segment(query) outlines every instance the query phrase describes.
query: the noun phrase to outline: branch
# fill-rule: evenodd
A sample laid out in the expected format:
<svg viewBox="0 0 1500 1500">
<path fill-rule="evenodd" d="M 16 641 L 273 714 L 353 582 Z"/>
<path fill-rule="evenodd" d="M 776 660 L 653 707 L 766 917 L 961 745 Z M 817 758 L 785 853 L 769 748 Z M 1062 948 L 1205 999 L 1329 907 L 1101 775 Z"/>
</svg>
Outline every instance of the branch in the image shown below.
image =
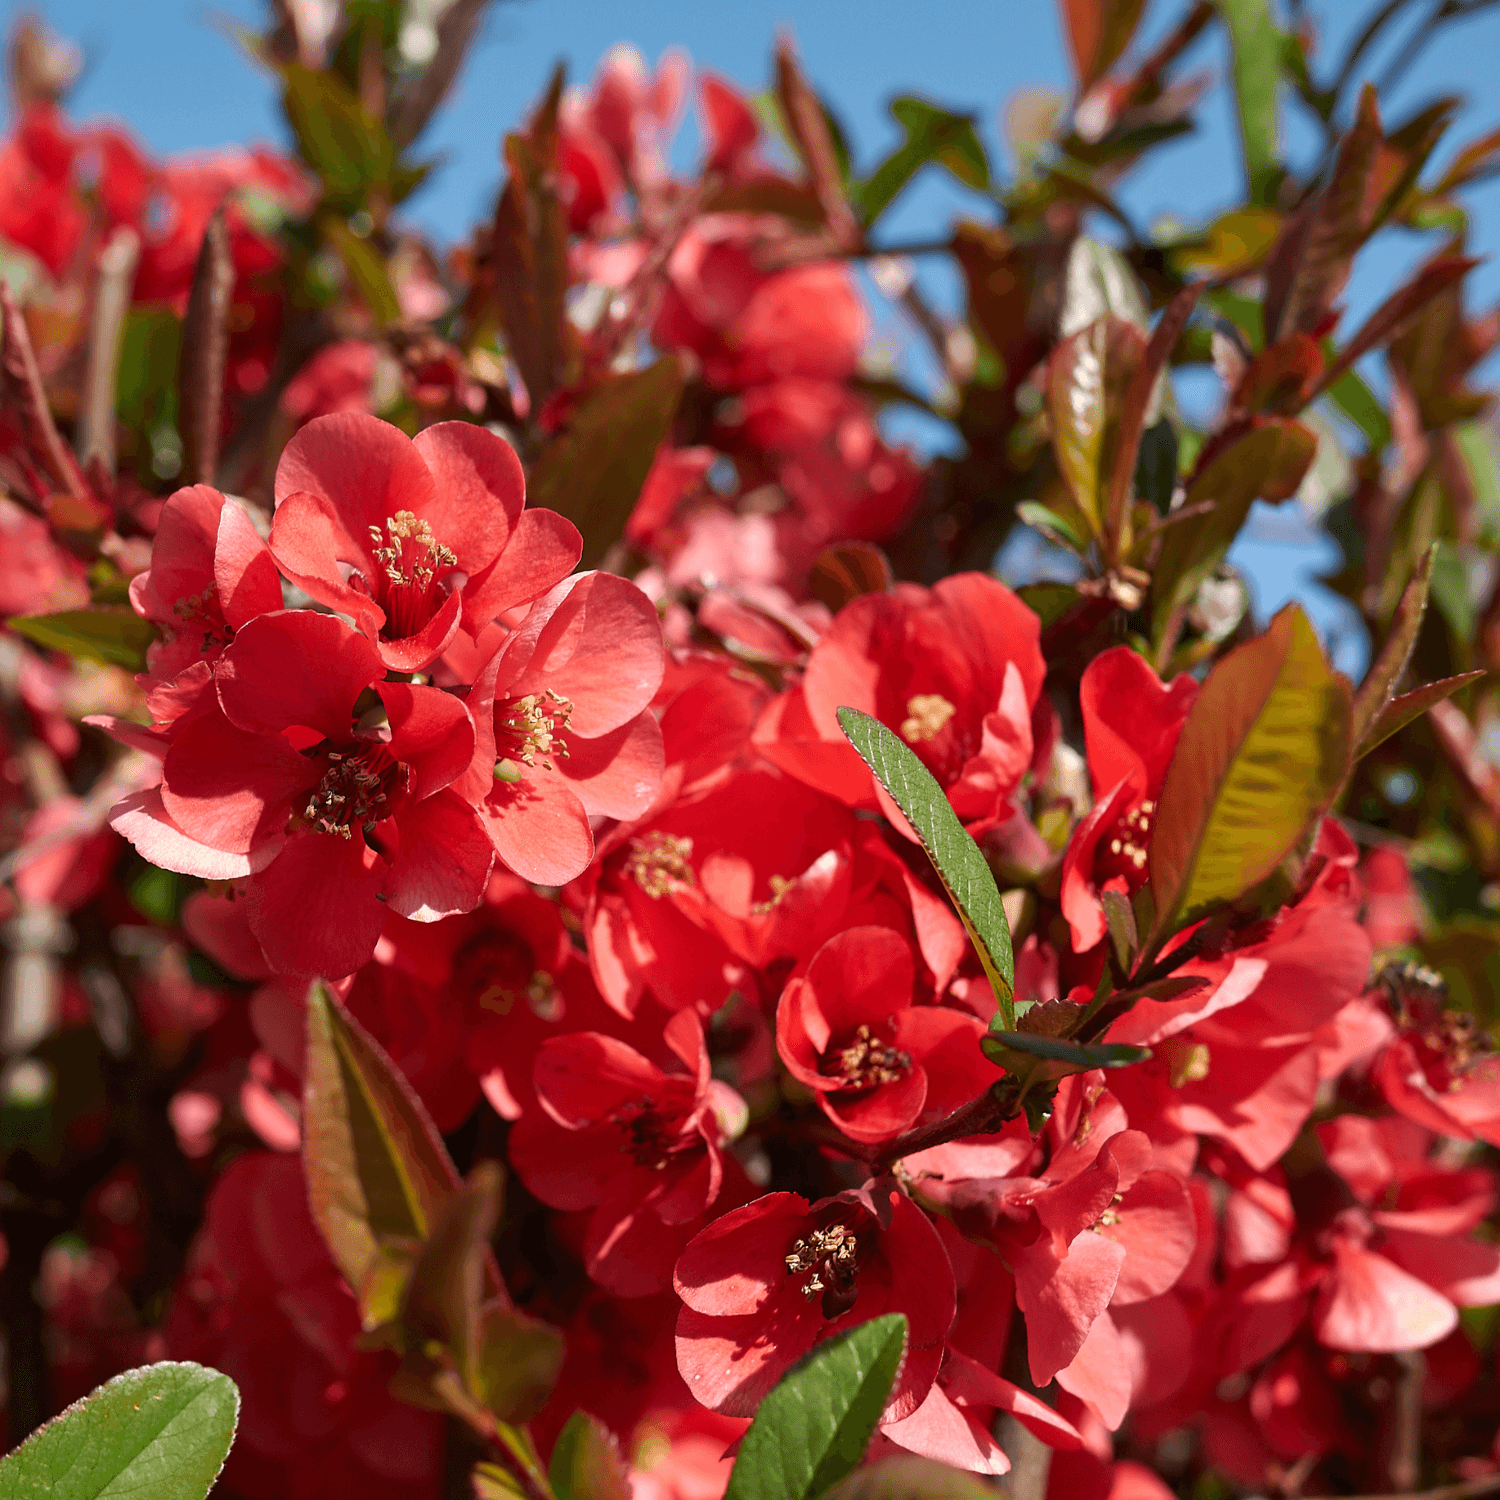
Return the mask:
<svg viewBox="0 0 1500 1500">
<path fill-rule="evenodd" d="M 1423 1491 L 1398 1494 L 1377 1494 L 1343 1497 L 1339 1500 L 1472 1500 L 1500 1491 L 1500 1472 L 1450 1485 L 1438 1487 Z M 1320 1500 L 1320 1497 L 1304 1497 L 1304 1500 Z"/>
<path fill-rule="evenodd" d="M 115 404 L 121 337 L 130 304 L 133 279 L 140 252 L 140 238 L 130 226 L 118 226 L 101 252 L 91 323 L 84 388 L 76 438 L 78 456 L 86 467 L 95 459 L 112 476 L 116 467 Z"/>
</svg>

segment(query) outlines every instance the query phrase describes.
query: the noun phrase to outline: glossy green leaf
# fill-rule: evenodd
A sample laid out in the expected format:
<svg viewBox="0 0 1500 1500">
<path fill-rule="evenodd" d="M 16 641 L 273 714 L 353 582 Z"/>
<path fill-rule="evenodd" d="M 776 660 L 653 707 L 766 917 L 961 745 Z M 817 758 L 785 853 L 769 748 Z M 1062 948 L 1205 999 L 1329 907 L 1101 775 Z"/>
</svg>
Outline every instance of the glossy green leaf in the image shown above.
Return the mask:
<svg viewBox="0 0 1500 1500">
<path fill-rule="evenodd" d="M 1302 422 L 1270 418 L 1215 455 L 1189 486 L 1181 508 L 1211 507 L 1166 529 L 1152 578 L 1152 625 L 1157 641 L 1175 612 L 1193 598 L 1201 584 L 1219 568 L 1257 497 L 1283 497 L 1294 492 L 1316 455 L 1318 435 Z"/>
<path fill-rule="evenodd" d="M 684 385 L 677 359 L 667 356 L 643 370 L 616 375 L 594 389 L 579 406 L 565 433 L 546 448 L 527 481 L 530 504 L 556 510 L 577 525 L 583 537 L 582 567 L 596 567 L 621 534 L 638 498 L 658 447 L 670 429 Z"/>
<path fill-rule="evenodd" d="M 1068 519 L 1038 502 L 1022 501 L 1016 505 L 1016 516 L 1025 524 L 1078 553 L 1086 552 L 1088 539 L 1079 535 Z"/>
<path fill-rule="evenodd" d="M 993 988 L 1006 1023 L 1013 1021 L 1014 962 L 1008 923 L 995 879 L 976 843 L 964 829 L 942 789 L 915 754 L 882 722 L 857 710 L 841 706 L 836 712 L 843 732 L 910 823 L 956 907 Z"/>
<path fill-rule="evenodd" d="M 1482 669 L 1430 682 L 1405 694 L 1391 698 L 1384 706 L 1366 732 L 1357 753 L 1362 756 L 1425 713 L 1436 703 L 1487 675 Z"/>
<path fill-rule="evenodd" d="M 158 638 L 157 628 L 124 606 L 65 611 L 46 615 L 12 617 L 6 621 L 8 627 L 45 649 L 59 650 L 79 658 L 122 667 L 135 672 L 145 671 L 147 648 Z"/>
<path fill-rule="evenodd" d="M 628 1500 L 630 1489 L 627 1472 L 614 1436 L 598 1419 L 583 1411 L 575 1411 L 557 1438 L 549 1466 L 549 1478 L 557 1500 Z"/>
<path fill-rule="evenodd" d="M 921 168 L 930 163 L 942 166 L 967 187 L 987 192 L 990 181 L 988 160 L 972 116 L 951 112 L 920 98 L 904 96 L 891 101 L 891 113 L 906 132 L 906 140 L 854 191 L 854 204 L 866 226 L 872 224 Z"/>
<path fill-rule="evenodd" d="M 760 1406 L 741 1442 L 724 1500 L 813 1500 L 856 1467 L 868 1446 L 904 1356 L 908 1321 L 902 1314 L 891 1314 L 862 1324 L 824 1342 L 784 1376 Z"/>
<path fill-rule="evenodd" d="M 1071 1072 L 1132 1065 L 1146 1060 L 1152 1055 L 1149 1048 L 1120 1044 L 1079 1044 L 1066 1039 L 1019 1031 L 992 1029 L 981 1040 L 981 1048 L 991 1059 L 1004 1065 L 1005 1053 L 1016 1053 L 1050 1062 L 1066 1063 Z"/>
<path fill-rule="evenodd" d="M 312 1212 L 342 1274 L 358 1295 L 369 1286 L 380 1262 L 382 1240 L 425 1241 L 459 1182 L 436 1129 L 411 1087 L 372 1037 L 347 1013 L 321 981 L 313 982 L 307 996 L 307 1048 L 302 1122 L 304 1163 Z M 366 1326 L 373 1326 L 372 1307 L 364 1306 Z"/>
<path fill-rule="evenodd" d="M 529 1500 L 528 1492 L 522 1483 L 508 1471 L 495 1464 L 481 1462 L 475 1465 L 470 1475 L 470 1483 L 475 1500 Z"/>
<path fill-rule="evenodd" d="M 0 1495 L 18 1500 L 32 1495 L 53 1500 L 112 1500 L 137 1495 L 154 1500 L 204 1500 L 219 1474 L 234 1438 L 239 1408 L 239 1391 L 227 1375 L 194 1363 L 165 1362 L 122 1373 L 64 1411 L 0 1461 Z"/>
<path fill-rule="evenodd" d="M 1115 467 L 1121 416 L 1127 390 L 1148 346 L 1144 334 L 1132 324 L 1112 315 L 1107 315 L 1061 341 L 1048 361 L 1047 394 L 1052 443 L 1059 469 L 1073 499 L 1095 536 L 1104 530 L 1111 475 Z"/>
<path fill-rule="evenodd" d="M 1384 645 L 1370 666 L 1353 699 L 1352 727 L 1356 754 L 1364 753 L 1366 739 L 1389 701 L 1410 660 L 1425 614 L 1438 549 L 1435 545 L 1427 551 L 1399 602 Z"/>
<path fill-rule="evenodd" d="M 1272 14 L 1270 0 L 1217 0 L 1231 40 L 1232 69 L 1249 200 L 1252 205 L 1271 205 L 1279 176 L 1278 147 L 1277 96 L 1282 51 L 1280 33 Z"/>
<path fill-rule="evenodd" d="M 1207 678 L 1184 725 L 1157 804 L 1150 853 L 1151 882 L 1158 912 L 1157 935 L 1166 935 L 1220 904 L 1232 902 L 1271 873 L 1325 810 L 1346 775 L 1352 747 L 1352 708 L 1348 682 L 1330 669 L 1313 630 L 1301 608 L 1290 604 L 1277 615 L 1265 633 L 1222 658 Z"/>
</svg>

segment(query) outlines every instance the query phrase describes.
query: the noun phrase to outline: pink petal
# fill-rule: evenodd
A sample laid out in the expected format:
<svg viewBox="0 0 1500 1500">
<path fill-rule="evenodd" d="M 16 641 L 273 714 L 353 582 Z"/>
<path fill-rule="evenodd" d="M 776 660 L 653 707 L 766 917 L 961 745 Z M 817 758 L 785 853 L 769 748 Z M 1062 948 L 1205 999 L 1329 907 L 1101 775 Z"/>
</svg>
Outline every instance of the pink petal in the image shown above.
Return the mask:
<svg viewBox="0 0 1500 1500">
<path fill-rule="evenodd" d="M 266 544 L 238 504 L 224 503 L 220 513 L 212 571 L 225 622 L 236 631 L 257 615 L 280 610 L 283 606 L 280 576 Z"/>
<path fill-rule="evenodd" d="M 486 428 L 470 423 L 449 421 L 426 428 L 413 441 L 433 481 L 434 493 L 422 517 L 429 522 L 436 538 L 456 553 L 458 569 L 472 577 L 491 563 L 506 545 L 524 507 L 524 478 L 520 462 L 510 445 Z"/>
<path fill-rule="evenodd" d="M 1384 1257 L 1356 1247 L 1343 1244 L 1336 1246 L 1334 1267 L 1325 1282 L 1314 1308 L 1313 1325 L 1319 1341 L 1328 1347 L 1352 1351 L 1389 1352 L 1429 1347 L 1450 1333 L 1458 1321 L 1457 1310 L 1449 1300 Z"/>
<path fill-rule="evenodd" d="M 292 494 L 305 491 L 328 499 L 351 536 L 367 538 L 371 526 L 383 527 L 387 518 L 404 509 L 426 518 L 437 496 L 432 476 L 415 444 L 397 428 L 366 413 L 348 412 L 319 417 L 301 427 L 284 449 L 276 471 L 274 490 L 277 508 Z"/>
<path fill-rule="evenodd" d="M 116 803 L 110 814 L 110 825 L 133 845 L 142 856 L 159 867 L 209 880 L 231 881 L 246 878 L 270 864 L 281 851 L 285 839 L 279 835 L 248 853 L 227 853 L 189 838 L 168 816 L 163 805 L 159 786 L 130 794 Z"/>
<path fill-rule="evenodd" d="M 493 563 L 472 577 L 464 589 L 463 628 L 474 636 L 502 611 L 541 597 L 572 572 L 582 554 L 582 538 L 575 525 L 548 509 L 527 509 L 522 513 L 502 552 Z"/>
<path fill-rule="evenodd" d="M 1073 1360 L 1096 1319 L 1103 1313 L 1116 1286 L 1125 1250 L 1084 1229 L 1070 1244 L 1067 1257 L 1060 1263 L 1042 1241 L 1017 1258 L 1015 1269 L 1017 1300 L 1027 1320 L 1029 1362 L 1033 1380 L 1041 1387 Z"/>
<path fill-rule="evenodd" d="M 561 886 L 580 875 L 593 859 L 593 838 L 585 808 L 563 778 L 551 772 L 526 773 L 521 782 L 508 785 L 497 782 L 480 810 L 494 848 L 505 865 L 520 877 L 536 885 Z"/>
<path fill-rule="evenodd" d="M 593 739 L 568 738 L 568 756 L 555 762 L 589 814 L 631 821 L 647 813 L 660 788 L 665 763 L 661 730 L 649 709 L 610 733 Z"/>
<path fill-rule="evenodd" d="M 440 689 L 397 683 L 378 683 L 376 688 L 386 708 L 391 732 L 390 753 L 411 767 L 412 779 L 408 795 L 419 801 L 448 786 L 468 767 L 473 754 L 475 729 L 463 702 Z"/>
<path fill-rule="evenodd" d="M 493 861 L 493 849 L 476 810 L 448 789 L 403 809 L 396 817 L 400 830 L 400 844 L 383 889 L 390 912 L 424 923 L 474 910 L 482 898 Z"/>
<path fill-rule="evenodd" d="M 315 601 L 350 616 L 362 632 L 373 637 L 385 623 L 385 613 L 372 597 L 368 585 L 376 578 L 379 565 L 372 556 L 369 534 L 352 535 L 328 498 L 310 493 L 293 493 L 279 504 L 271 528 L 270 550 L 281 570 Z M 351 581 L 358 577 L 361 587 Z"/>
</svg>

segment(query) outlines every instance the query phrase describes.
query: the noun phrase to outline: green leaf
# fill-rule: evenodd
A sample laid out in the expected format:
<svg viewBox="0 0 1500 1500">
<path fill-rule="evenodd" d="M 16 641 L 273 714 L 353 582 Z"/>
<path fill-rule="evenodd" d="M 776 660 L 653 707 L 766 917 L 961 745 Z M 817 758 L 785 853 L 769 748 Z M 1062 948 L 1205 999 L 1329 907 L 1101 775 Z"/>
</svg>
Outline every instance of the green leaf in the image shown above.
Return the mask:
<svg viewBox="0 0 1500 1500">
<path fill-rule="evenodd" d="M 1006 1053 L 1017 1053 L 1051 1062 L 1067 1063 L 1073 1072 L 1133 1065 L 1149 1059 L 1152 1051 L 1148 1048 L 1123 1044 L 1079 1044 L 1066 1039 L 1026 1032 L 992 1029 L 981 1039 L 981 1048 L 991 1059 L 1004 1066 Z"/>
<path fill-rule="evenodd" d="M 1447 698 L 1453 693 L 1486 675 L 1484 670 L 1475 670 L 1431 682 L 1388 701 L 1366 732 L 1357 753 L 1362 756 L 1425 713 L 1434 704 Z"/>
<path fill-rule="evenodd" d="M 1348 771 L 1352 741 L 1350 685 L 1330 669 L 1311 626 L 1300 607 L 1290 604 L 1277 615 L 1265 633 L 1222 658 L 1207 678 L 1182 729 L 1156 808 L 1150 854 L 1151 882 L 1157 909 L 1157 936 L 1168 934 L 1215 906 L 1233 901 L 1270 874 L 1326 809 Z"/>
<path fill-rule="evenodd" d="M 565 433 L 546 448 L 527 481 L 531 505 L 554 509 L 577 525 L 583 536 L 582 567 L 595 567 L 623 532 L 661 442 L 669 431 L 684 385 L 677 359 L 667 356 L 645 369 L 617 375 L 595 388 L 580 405 Z"/>
<path fill-rule="evenodd" d="M 382 121 L 366 114 L 357 93 L 333 71 L 315 71 L 295 62 L 284 66 L 283 109 L 294 131 L 301 157 L 321 178 L 329 201 L 343 211 L 363 207 L 372 190 L 379 189 L 392 204 L 416 185 L 397 169 L 397 154 Z"/>
<path fill-rule="evenodd" d="M 630 1489 L 625 1465 L 621 1459 L 616 1438 L 597 1418 L 581 1410 L 573 1413 L 556 1440 L 549 1467 L 549 1478 L 557 1500 L 628 1500 Z"/>
<path fill-rule="evenodd" d="M 953 1468 L 937 1461 L 912 1454 L 892 1456 L 859 1469 L 843 1479 L 827 1492 L 826 1500 L 996 1500 L 997 1490 L 974 1474 Z"/>
<path fill-rule="evenodd" d="M 1006 1022 L 1013 1023 L 1014 962 L 1008 924 L 996 882 L 978 846 L 963 827 L 943 791 L 915 754 L 882 722 L 853 708 L 841 707 L 836 711 L 843 732 L 908 820 L 955 905 L 989 979 Z"/>
<path fill-rule="evenodd" d="M 1290 419 L 1270 418 L 1215 455 L 1187 488 L 1182 510 L 1211 504 L 1212 508 L 1166 529 L 1152 579 L 1152 627 L 1157 644 L 1176 610 L 1186 605 L 1221 564 L 1257 497 L 1282 498 L 1296 490 L 1317 452 L 1318 436 L 1309 426 Z"/>
<path fill-rule="evenodd" d="M 338 255 L 352 288 L 366 305 L 378 330 L 401 320 L 401 309 L 387 271 L 385 260 L 369 239 L 356 236 L 343 219 L 333 215 L 323 215 L 318 222 L 320 231 Z"/>
<path fill-rule="evenodd" d="M 383 1240 L 425 1241 L 458 1185 L 458 1176 L 436 1130 L 413 1090 L 372 1037 L 347 1013 L 321 981 L 314 981 L 307 995 L 307 1048 L 303 1110 L 303 1155 L 312 1213 L 345 1279 L 359 1298 L 367 1329 L 375 1325 L 371 1287 L 381 1285 L 383 1302 L 390 1292 L 380 1276 Z"/>
<path fill-rule="evenodd" d="M 1086 235 L 1079 235 L 1069 253 L 1065 279 L 1064 303 L 1060 320 L 1060 332 L 1067 338 L 1110 315 L 1134 326 L 1144 337 L 1149 327 L 1149 313 L 1140 282 L 1129 262 L 1116 247 Z"/>
<path fill-rule="evenodd" d="M 506 1470 L 495 1464 L 482 1462 L 476 1464 L 470 1474 L 470 1481 L 475 1500 L 529 1500 L 528 1492 L 519 1480 Z"/>
<path fill-rule="evenodd" d="M 1114 467 L 1126 392 L 1148 346 L 1144 334 L 1132 324 L 1108 314 L 1058 343 L 1048 363 L 1047 391 L 1052 443 L 1060 472 L 1077 507 L 1096 536 L 1104 530 L 1108 492 Z"/>
<path fill-rule="evenodd" d="M 1436 557 L 1432 568 L 1431 597 L 1449 628 L 1456 643 L 1468 643 L 1474 639 L 1477 626 L 1474 604 L 1470 594 L 1468 569 L 1458 547 L 1444 537 L 1435 546 Z"/>
<path fill-rule="evenodd" d="M 1080 554 L 1087 550 L 1088 539 L 1080 536 L 1068 519 L 1038 502 L 1022 501 L 1016 505 L 1016 516 L 1025 524 L 1040 532 L 1049 539 L 1059 543 Z"/>
<path fill-rule="evenodd" d="M 43 648 L 59 650 L 76 657 L 141 672 L 146 669 L 146 650 L 158 637 L 157 628 L 126 606 L 65 611 L 46 615 L 12 617 L 5 622 L 10 628 Z"/>
<path fill-rule="evenodd" d="M 1271 206 L 1280 174 L 1278 154 L 1277 95 L 1282 50 L 1280 33 L 1271 14 L 1270 0 L 1218 0 L 1229 33 L 1233 58 L 1233 77 L 1250 204 L 1257 206 Z"/>
<path fill-rule="evenodd" d="M 1429 548 L 1399 601 L 1385 644 L 1369 668 L 1353 700 L 1352 728 L 1356 756 L 1364 753 L 1366 739 L 1390 699 L 1409 662 L 1424 617 L 1439 546 L 1435 544 Z"/>
<path fill-rule="evenodd" d="M 1359 428 L 1369 443 L 1371 451 L 1379 452 L 1391 439 L 1392 433 L 1389 419 L 1380 403 L 1356 371 L 1347 370 L 1329 386 L 1325 394 L 1342 413 Z"/>
<path fill-rule="evenodd" d="M 759 1407 L 753 1423 L 743 1437 L 724 1500 L 813 1500 L 854 1469 L 864 1455 L 904 1356 L 908 1320 L 897 1313 L 866 1322 L 824 1342 L 784 1376 Z"/>
<path fill-rule="evenodd" d="M 0 1462 L 0 1496 L 44 1496 L 51 1500 L 104 1500 L 137 1495 L 154 1500 L 204 1500 L 219 1474 L 234 1438 L 239 1408 L 239 1392 L 228 1376 L 192 1362 L 166 1362 L 125 1372 L 101 1386 L 34 1433 Z"/>
<path fill-rule="evenodd" d="M 852 199 L 866 226 L 872 225 L 918 171 L 930 162 L 942 166 L 964 185 L 984 193 L 990 189 L 990 173 L 986 153 L 975 128 L 974 116 L 957 114 L 914 96 L 903 96 L 891 101 L 891 114 L 904 129 L 908 138 L 856 189 Z"/>
</svg>

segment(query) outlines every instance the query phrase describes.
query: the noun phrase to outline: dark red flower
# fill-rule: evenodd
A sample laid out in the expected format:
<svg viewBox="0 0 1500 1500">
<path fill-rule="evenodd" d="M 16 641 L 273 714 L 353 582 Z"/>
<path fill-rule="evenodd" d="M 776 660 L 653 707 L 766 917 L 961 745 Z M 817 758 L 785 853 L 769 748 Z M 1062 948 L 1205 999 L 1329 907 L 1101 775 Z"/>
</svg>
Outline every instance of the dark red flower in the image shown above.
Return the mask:
<svg viewBox="0 0 1500 1500">
<path fill-rule="evenodd" d="M 391 670 L 414 673 L 430 665 L 450 644 L 461 625 L 473 635 L 505 608 L 536 599 L 572 570 L 582 546 L 575 527 L 551 511 L 524 510 L 524 478 L 511 447 L 486 429 L 466 423 L 439 423 L 410 440 L 398 429 L 362 412 L 346 412 L 312 420 L 292 438 L 277 467 L 271 548 L 283 570 L 315 600 L 351 617 Z"/>
<path fill-rule="evenodd" d="M 213 878 L 245 879 L 250 925 L 274 970 L 293 974 L 346 974 L 370 957 L 388 910 L 423 921 L 471 909 L 481 897 L 493 855 L 475 810 L 449 787 L 473 759 L 474 729 L 462 702 L 438 689 L 384 682 L 384 665 L 372 644 L 336 618 L 307 611 L 284 611 L 257 617 L 238 632 L 216 669 L 219 707 L 197 716 L 174 740 L 164 762 L 160 787 L 123 800 L 111 819 L 116 828 L 158 866 Z"/>
<path fill-rule="evenodd" d="M 865 594 L 844 607 L 810 655 L 803 683 L 774 699 L 755 730 L 757 748 L 786 771 L 856 807 L 883 808 L 902 827 L 905 822 L 844 737 L 835 713 L 843 705 L 874 715 L 901 736 L 943 786 L 957 814 L 970 826 L 997 820 L 1033 760 L 1031 718 L 1045 677 L 1038 618 L 1008 588 L 983 574 L 967 573 L 943 579 L 932 590 L 901 583 L 889 594 Z"/>
<path fill-rule="evenodd" d="M 707 1407 L 731 1415 L 749 1416 L 786 1370 L 825 1337 L 890 1312 L 905 1313 L 909 1325 L 907 1354 L 884 1411 L 888 1422 L 912 1414 L 926 1397 L 941 1364 L 944 1337 L 954 1317 L 957 1291 L 945 1248 L 925 1214 L 887 1177 L 812 1204 L 794 1193 L 773 1193 L 714 1221 L 687 1246 L 676 1266 L 673 1283 L 684 1304 L 677 1325 L 678 1364 L 691 1392 Z"/>
<path fill-rule="evenodd" d="M 745 1107 L 731 1089 L 711 1078 L 702 1025 L 694 1011 L 680 1011 L 666 1023 L 662 1039 L 687 1072 L 667 1073 L 622 1041 L 599 1033 L 574 1033 L 546 1040 L 537 1054 L 533 1081 L 542 1109 L 526 1113 L 510 1135 L 511 1161 L 528 1188 L 542 1201 L 563 1210 L 592 1210 L 585 1242 L 586 1265 L 592 1278 L 619 1295 L 646 1295 L 666 1288 L 677 1255 L 719 1196 L 725 1167 L 721 1146 L 744 1126 Z"/>
<path fill-rule="evenodd" d="M 793 977 L 783 992 L 777 1012 L 777 1048 L 790 1073 L 814 1092 L 820 1108 L 848 1137 L 865 1142 L 888 1141 L 919 1122 L 942 1118 L 976 1097 L 1004 1075 L 980 1053 L 983 1024 L 969 1013 L 912 1003 L 915 968 L 909 943 L 887 927 L 848 927 L 822 945 L 803 974 Z"/>
</svg>

